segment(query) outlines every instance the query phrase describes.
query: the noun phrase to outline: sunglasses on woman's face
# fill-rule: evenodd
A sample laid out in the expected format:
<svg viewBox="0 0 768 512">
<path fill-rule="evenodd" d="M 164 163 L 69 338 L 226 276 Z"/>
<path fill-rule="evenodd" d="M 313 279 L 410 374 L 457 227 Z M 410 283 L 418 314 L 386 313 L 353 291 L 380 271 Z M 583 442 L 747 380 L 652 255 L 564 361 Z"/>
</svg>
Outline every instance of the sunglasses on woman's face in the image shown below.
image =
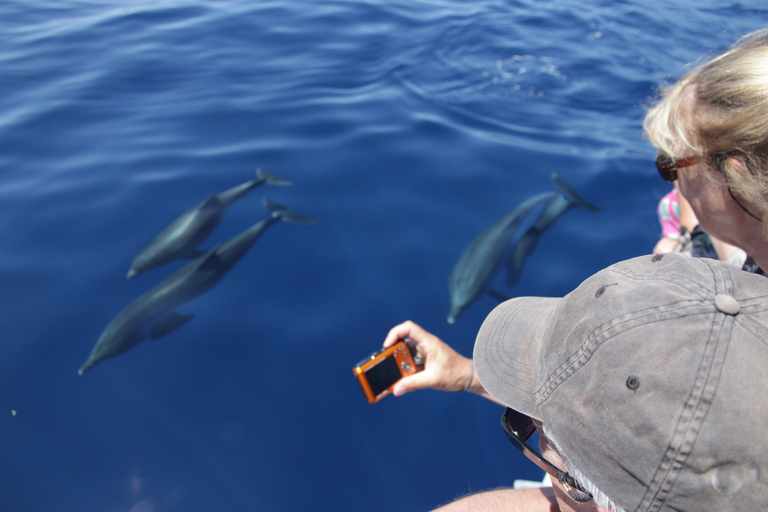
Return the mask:
<svg viewBox="0 0 768 512">
<path fill-rule="evenodd" d="M 554 466 L 526 443 L 536 429 L 532 419 L 508 407 L 501 419 L 502 426 L 509 440 L 532 461 L 552 477 L 557 479 L 563 486 L 569 496 L 578 502 L 583 503 L 590 501 L 593 497 L 570 475 Z"/>
<path fill-rule="evenodd" d="M 678 169 L 680 168 L 694 165 L 700 161 L 702 157 L 696 156 L 680 159 L 674 159 L 665 153 L 659 152 L 655 161 L 657 168 L 662 178 L 666 181 L 671 183 L 677 180 L 678 176 Z"/>
<path fill-rule="evenodd" d="M 665 153 L 659 152 L 655 161 L 658 170 L 662 178 L 668 182 L 675 182 L 678 178 L 678 169 L 682 167 L 693 166 L 705 157 L 698 156 L 694 156 L 681 159 L 673 159 Z M 723 168 L 724 163 L 729 154 L 725 152 L 717 151 L 706 156 L 714 161 L 718 170 L 725 176 L 727 182 L 727 176 Z M 763 220 L 754 214 L 742 204 L 733 192 L 731 188 L 727 187 L 729 194 L 741 209 L 753 218 L 761 222 Z"/>
</svg>

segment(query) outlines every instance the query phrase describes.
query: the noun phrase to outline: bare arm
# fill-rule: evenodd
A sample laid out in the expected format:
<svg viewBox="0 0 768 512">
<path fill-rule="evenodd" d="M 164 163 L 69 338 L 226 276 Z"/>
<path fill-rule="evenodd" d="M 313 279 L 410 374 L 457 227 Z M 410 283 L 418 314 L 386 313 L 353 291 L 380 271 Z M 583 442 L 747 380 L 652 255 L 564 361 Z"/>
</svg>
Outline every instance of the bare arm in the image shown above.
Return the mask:
<svg viewBox="0 0 768 512">
<path fill-rule="evenodd" d="M 433 511 L 435 512 L 475 512 L 479 511 L 490 512 L 560 512 L 553 490 L 549 488 L 523 489 L 519 490 L 511 489 L 499 489 L 471 495 L 460 499 Z"/>
<path fill-rule="evenodd" d="M 667 237 L 661 237 L 653 249 L 653 254 L 661 254 L 674 252 L 681 241 Z"/>
</svg>

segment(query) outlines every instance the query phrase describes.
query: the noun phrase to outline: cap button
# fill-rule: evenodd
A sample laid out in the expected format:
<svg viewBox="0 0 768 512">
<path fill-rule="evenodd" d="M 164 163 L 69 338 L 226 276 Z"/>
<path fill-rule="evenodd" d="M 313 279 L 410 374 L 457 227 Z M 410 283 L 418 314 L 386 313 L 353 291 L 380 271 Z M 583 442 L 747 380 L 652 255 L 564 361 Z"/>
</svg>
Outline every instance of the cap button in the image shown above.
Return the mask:
<svg viewBox="0 0 768 512">
<path fill-rule="evenodd" d="M 714 300 L 714 304 L 717 309 L 721 312 L 728 315 L 736 315 L 740 312 L 740 307 L 737 301 L 732 297 L 728 295 L 722 294 L 717 294 Z"/>
</svg>

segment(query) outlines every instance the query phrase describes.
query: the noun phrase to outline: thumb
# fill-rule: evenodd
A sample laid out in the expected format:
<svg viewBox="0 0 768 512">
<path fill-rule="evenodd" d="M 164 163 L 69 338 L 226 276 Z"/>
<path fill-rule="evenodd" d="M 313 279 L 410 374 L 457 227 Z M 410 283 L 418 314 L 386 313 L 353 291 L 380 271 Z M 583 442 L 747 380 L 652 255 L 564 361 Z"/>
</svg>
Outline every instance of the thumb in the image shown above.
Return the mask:
<svg viewBox="0 0 768 512">
<path fill-rule="evenodd" d="M 398 381 L 393 388 L 392 393 L 397 397 L 401 396 L 410 392 L 430 387 L 431 380 L 428 372 L 422 371 L 405 377 Z"/>
</svg>

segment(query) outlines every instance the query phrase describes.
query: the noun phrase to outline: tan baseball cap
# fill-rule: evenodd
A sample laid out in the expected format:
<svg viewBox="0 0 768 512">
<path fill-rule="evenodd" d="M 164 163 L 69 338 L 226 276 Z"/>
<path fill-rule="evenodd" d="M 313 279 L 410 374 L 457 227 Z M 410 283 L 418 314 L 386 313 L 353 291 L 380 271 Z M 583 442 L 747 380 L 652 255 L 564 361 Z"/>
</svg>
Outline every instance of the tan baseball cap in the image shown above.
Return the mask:
<svg viewBox="0 0 768 512">
<path fill-rule="evenodd" d="M 746 273 L 715 260 L 670 254 L 633 258 L 596 273 L 564 298 L 523 297 L 509 300 L 496 307 L 481 327 L 474 349 L 475 368 L 485 389 L 502 403 L 545 424 L 570 460 L 611 499 L 629 511 L 741 511 L 766 509 L 768 500 L 768 277 Z"/>
</svg>

